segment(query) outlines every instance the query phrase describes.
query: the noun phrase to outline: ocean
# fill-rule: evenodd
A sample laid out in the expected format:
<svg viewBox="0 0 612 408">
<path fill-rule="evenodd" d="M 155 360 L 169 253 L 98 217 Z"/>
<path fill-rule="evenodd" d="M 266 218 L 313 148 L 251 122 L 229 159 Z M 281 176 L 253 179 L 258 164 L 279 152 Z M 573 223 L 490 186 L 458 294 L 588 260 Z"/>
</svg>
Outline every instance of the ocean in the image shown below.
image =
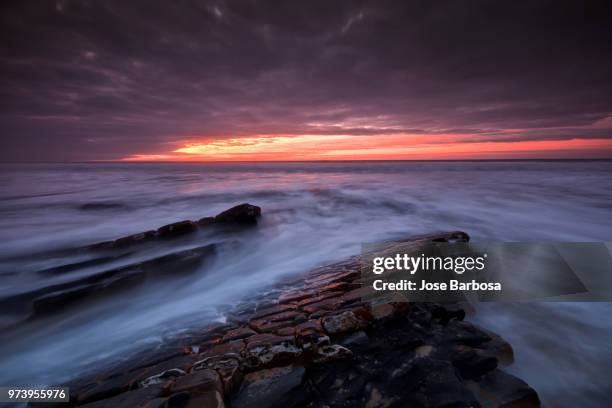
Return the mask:
<svg viewBox="0 0 612 408">
<path fill-rule="evenodd" d="M 0 299 L 96 274 L 103 270 L 160 255 L 140 250 L 103 265 L 89 265 L 54 274 L 40 272 L 84 260 L 69 249 L 156 228 L 177 221 L 211 216 L 243 201 L 260 206 L 263 213 L 259 226 L 235 235 L 214 262 L 191 274 L 172 277 L 92 304 L 76 306 L 64 312 L 33 320 L 11 308 L 0 310 L 0 385 L 43 385 L 72 379 L 103 362 L 115 361 L 157 344 L 180 330 L 219 319 L 221 310 L 283 278 L 360 252 L 361 244 L 440 231 L 463 230 L 475 240 L 592 242 L 612 240 L 612 161 L 490 161 L 482 162 L 396 162 L 184 163 L 0 164 Z M 612 307 L 611 303 L 528 303 L 479 303 L 471 320 L 505 337 L 515 348 L 516 363 L 507 370 L 530 382 L 548 406 L 600 406 L 597 402 L 612 394 L 609 372 L 612 367 Z M 202 229 L 192 241 L 167 242 L 166 253 L 214 242 L 218 238 Z"/>
</svg>

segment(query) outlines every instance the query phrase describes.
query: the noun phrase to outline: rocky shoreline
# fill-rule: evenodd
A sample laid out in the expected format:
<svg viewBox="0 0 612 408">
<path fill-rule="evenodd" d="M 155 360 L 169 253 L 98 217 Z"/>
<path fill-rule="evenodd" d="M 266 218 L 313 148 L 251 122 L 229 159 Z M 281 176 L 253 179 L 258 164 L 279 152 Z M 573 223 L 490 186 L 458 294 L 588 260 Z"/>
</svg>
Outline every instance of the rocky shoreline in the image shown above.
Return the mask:
<svg viewBox="0 0 612 408">
<path fill-rule="evenodd" d="M 110 407 L 232 407 L 236 408 L 291 407 L 539 407 L 538 394 L 523 381 L 503 371 L 502 367 L 513 361 L 511 346 L 498 336 L 463 320 L 466 313 L 456 304 L 378 302 L 366 299 L 370 287 L 361 285 L 361 259 L 356 256 L 343 261 L 325 266 L 277 284 L 266 292 L 246 300 L 225 312 L 225 322 L 208 326 L 183 335 L 155 349 L 134 356 L 125 362 L 70 383 L 71 402 L 59 406 Z M 99 245 L 93 249 L 125 246 L 141 242 L 140 236 L 160 240 L 166 235 L 192 231 L 183 221 L 178 228 L 171 228 Z M 201 224 L 236 222 L 253 222 L 260 214 L 259 208 L 246 204 L 230 211 L 234 218 L 216 217 Z M 415 238 L 408 241 L 410 245 L 470 239 L 464 232 L 451 232 Z M 246 214 L 251 216 L 236 219 L 236 214 Z"/>
</svg>

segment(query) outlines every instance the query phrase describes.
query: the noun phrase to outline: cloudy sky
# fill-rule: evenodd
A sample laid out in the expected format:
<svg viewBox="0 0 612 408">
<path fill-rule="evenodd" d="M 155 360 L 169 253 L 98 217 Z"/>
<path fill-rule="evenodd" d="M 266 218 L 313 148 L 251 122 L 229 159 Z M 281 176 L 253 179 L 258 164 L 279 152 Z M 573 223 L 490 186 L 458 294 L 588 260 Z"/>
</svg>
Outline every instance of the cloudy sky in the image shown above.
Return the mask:
<svg viewBox="0 0 612 408">
<path fill-rule="evenodd" d="M 312 1 L 33 1 L 19 0 L 0 4 L 0 161 L 173 160 L 237 160 L 493 158 L 546 157 L 612 157 L 612 14 L 606 1 L 385 1 L 359 2 L 336 0 Z"/>
</svg>

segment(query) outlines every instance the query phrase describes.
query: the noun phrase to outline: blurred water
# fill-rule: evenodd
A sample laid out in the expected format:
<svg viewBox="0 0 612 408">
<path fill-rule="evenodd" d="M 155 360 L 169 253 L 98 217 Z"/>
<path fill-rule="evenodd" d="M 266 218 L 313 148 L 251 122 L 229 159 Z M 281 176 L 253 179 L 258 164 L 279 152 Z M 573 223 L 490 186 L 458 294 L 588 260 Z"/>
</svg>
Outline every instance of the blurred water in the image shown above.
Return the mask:
<svg viewBox="0 0 612 408">
<path fill-rule="evenodd" d="M 212 268 L 101 303 L 23 325 L 0 335 L 0 385 L 42 384 L 71 378 L 97 361 L 112 359 L 144 345 L 156 344 L 167 332 L 190 323 L 203 323 L 218 317 L 217 307 L 230 304 L 284 276 L 359 252 L 361 243 L 444 230 L 466 230 L 474 240 L 531 241 L 612 241 L 612 162 L 525 162 L 357 162 L 329 163 L 151 164 L 0 164 L 0 298 L 97 272 L 94 267 L 56 276 L 44 276 L 35 272 L 70 261 L 57 255 L 43 255 L 48 251 L 80 246 L 155 228 L 174 221 L 212 215 L 244 201 L 263 207 L 264 216 L 256 229 L 237 236 L 242 246 L 226 252 Z M 536 387 L 549 405 L 562 406 L 597 404 L 597 396 L 611 393 L 606 376 L 612 365 L 612 322 L 607 318 L 612 310 L 609 304 L 491 304 L 481 306 L 475 320 L 507 337 L 515 347 L 518 363 L 513 369 Z M 202 233 L 195 240 L 201 245 L 215 238 Z M 585 393 L 595 397 L 591 400 L 583 398 Z M 173 251 L 185 244 L 174 243 Z"/>
</svg>

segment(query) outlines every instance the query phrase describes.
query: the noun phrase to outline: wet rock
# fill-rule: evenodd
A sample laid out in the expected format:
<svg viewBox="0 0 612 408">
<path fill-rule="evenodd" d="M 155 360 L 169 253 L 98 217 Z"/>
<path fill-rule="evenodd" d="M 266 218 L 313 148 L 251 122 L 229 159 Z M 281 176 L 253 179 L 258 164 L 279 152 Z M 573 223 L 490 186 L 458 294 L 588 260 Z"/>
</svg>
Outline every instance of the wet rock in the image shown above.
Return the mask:
<svg viewBox="0 0 612 408">
<path fill-rule="evenodd" d="M 455 319 L 461 321 L 465 318 L 465 311 L 460 308 L 455 308 L 449 305 L 439 306 L 435 307 L 432 311 L 432 319 L 438 320 L 442 325 L 446 325 L 450 320 Z"/>
<path fill-rule="evenodd" d="M 340 314 L 322 317 L 322 325 L 326 332 L 332 336 L 340 334 L 359 330 L 367 326 L 366 322 L 356 316 L 354 312 L 350 311 L 347 311 Z"/>
<path fill-rule="evenodd" d="M 85 300 L 95 300 L 95 296 L 100 296 L 118 292 L 139 285 L 151 278 L 158 278 L 164 275 L 191 272 L 198 268 L 206 258 L 214 256 L 216 249 L 215 243 L 201 247 L 173 253 L 141 262 L 105 271 L 69 282 L 51 286 L 25 294 L 20 295 L 22 302 L 31 297 L 33 311 L 35 315 L 44 315 L 58 311 L 77 302 Z M 11 299 L 1 299 L 0 304 L 11 301 Z"/>
<path fill-rule="evenodd" d="M 108 263 L 119 260 L 125 257 L 128 254 L 121 254 L 117 255 L 98 257 L 77 262 L 56 266 L 49 268 L 44 269 L 37 271 L 38 274 L 45 275 L 51 275 L 49 276 L 59 275 L 70 272 L 85 268 L 102 265 Z"/>
<path fill-rule="evenodd" d="M 369 338 L 364 331 L 358 331 L 341 340 L 340 343 L 342 345 L 349 348 L 355 347 L 357 348 L 366 346 L 369 342 Z"/>
<path fill-rule="evenodd" d="M 505 366 L 512 364 L 514 361 L 514 354 L 512 346 L 498 335 L 489 331 L 479 328 L 482 331 L 492 339 L 478 346 L 478 349 L 485 355 L 495 357 L 500 365 Z"/>
<path fill-rule="evenodd" d="M 296 326 L 296 341 L 299 346 L 304 349 L 330 344 L 330 339 L 325 333 L 321 324 L 321 321 L 317 319 L 313 319 Z"/>
<path fill-rule="evenodd" d="M 261 215 L 261 208 L 247 203 L 244 203 L 231 208 L 215 216 L 215 223 L 225 223 L 248 224 L 253 224 L 257 222 L 257 218 Z"/>
<path fill-rule="evenodd" d="M 139 382 L 139 387 L 144 388 L 149 387 L 153 385 L 165 384 L 170 379 L 186 375 L 186 372 L 183 370 L 178 368 L 174 368 L 169 370 L 163 371 L 162 373 L 151 376 Z"/>
<path fill-rule="evenodd" d="M 330 345 L 325 345 L 317 348 L 316 352 L 316 356 L 313 361 L 316 364 L 320 364 L 341 359 L 348 358 L 352 357 L 353 353 L 347 348 L 337 344 Z"/>
<path fill-rule="evenodd" d="M 150 370 L 149 368 L 141 369 L 136 369 L 124 373 L 116 374 L 110 377 L 91 383 L 83 385 L 77 385 L 71 384 L 71 399 L 78 403 L 79 405 L 110 398 L 133 389 L 138 388 L 138 383 L 151 375 L 158 374 L 168 369 L 166 365 L 157 370 Z M 151 393 L 156 393 L 163 388 L 160 384 L 164 381 L 160 381 L 158 384 L 151 384 L 150 388 L 154 389 Z M 175 366 L 174 362 L 169 365 Z"/>
<path fill-rule="evenodd" d="M 197 223 L 200 226 L 205 226 L 209 225 L 214 224 L 215 220 L 215 217 L 205 217 L 200 219 L 199 219 Z"/>
<path fill-rule="evenodd" d="M 197 224 L 194 222 L 189 220 L 185 220 L 160 227 L 157 231 L 160 237 L 165 238 L 169 238 L 178 236 L 194 232 L 197 230 Z"/>
<path fill-rule="evenodd" d="M 386 303 L 384 304 L 380 304 L 376 305 L 371 308 L 371 312 L 373 319 L 377 321 L 387 319 L 393 316 L 395 312 L 393 305 Z"/>
<path fill-rule="evenodd" d="M 305 371 L 302 367 L 287 366 L 258 371 L 247 375 L 240 390 L 231 400 L 231 406 L 234 408 L 276 408 L 297 406 L 300 400 L 305 401 L 308 397 L 308 393 L 306 389 L 302 387 L 302 381 Z"/>
<path fill-rule="evenodd" d="M 201 359 L 208 357 L 221 355 L 228 356 L 240 356 L 245 347 L 245 340 L 235 340 L 226 343 L 218 344 L 208 348 L 204 349 L 200 354 Z M 256 336 L 251 336 L 251 338 L 258 337 Z"/>
<path fill-rule="evenodd" d="M 283 337 L 265 334 L 249 337 L 244 354 L 246 367 L 251 370 L 285 365 L 293 362 L 302 354 L 302 350 L 297 346 L 293 337 Z"/>
<path fill-rule="evenodd" d="M 113 246 L 119 248 L 127 247 L 131 245 L 138 244 L 150 241 L 158 237 L 157 231 L 153 230 L 131 235 L 118 239 L 113 242 Z"/>
<path fill-rule="evenodd" d="M 221 380 L 217 372 L 211 369 L 201 369 L 203 370 L 198 370 L 186 375 L 177 378 L 172 388 L 172 393 L 189 392 L 198 392 L 215 390 L 221 392 L 223 389 Z"/>
<path fill-rule="evenodd" d="M 288 311 L 292 311 L 296 309 L 296 306 L 292 304 L 281 304 L 277 305 L 264 308 L 258 309 L 252 314 L 251 314 L 250 318 L 254 320 L 263 318 L 272 315 L 283 313 Z"/>
<path fill-rule="evenodd" d="M 228 342 L 228 341 L 244 339 L 254 335 L 257 334 L 255 331 L 249 328 L 241 327 L 243 328 L 239 328 L 232 330 L 228 331 L 227 334 L 224 335 L 222 339 L 223 342 Z"/>
<path fill-rule="evenodd" d="M 214 369 L 221 377 L 223 384 L 224 393 L 227 395 L 237 390 L 242 380 L 243 375 L 239 357 L 228 355 L 222 355 L 218 356 L 208 357 L 195 363 L 192 370 L 196 371 L 204 369 Z"/>
<path fill-rule="evenodd" d="M 470 379 L 479 377 L 497 368 L 497 358 L 484 354 L 479 351 L 466 346 L 458 346 L 452 349 L 452 353 L 450 359 L 461 375 L 465 379 Z"/>
<path fill-rule="evenodd" d="M 447 332 L 447 340 L 460 344 L 466 345 L 472 347 L 477 347 L 482 344 L 491 341 L 491 337 L 471 324 L 467 322 L 453 321 L 455 322 L 449 322 Z"/>
<path fill-rule="evenodd" d="M 223 396 L 223 386 L 220 378 L 218 374 L 215 370 L 207 369 L 203 369 L 179 378 L 175 382 L 171 390 L 172 394 L 167 403 L 168 407 L 183 407 L 196 408 L 200 407 L 221 408 L 225 407 Z"/>
<path fill-rule="evenodd" d="M 516 407 L 522 407 L 527 408 L 540 406 L 540 401 L 536 392 L 523 381 L 501 370 L 495 370 L 475 382 L 471 382 L 470 386 L 477 398 L 483 408 L 494 408 L 501 407 L 505 408 Z"/>
</svg>

